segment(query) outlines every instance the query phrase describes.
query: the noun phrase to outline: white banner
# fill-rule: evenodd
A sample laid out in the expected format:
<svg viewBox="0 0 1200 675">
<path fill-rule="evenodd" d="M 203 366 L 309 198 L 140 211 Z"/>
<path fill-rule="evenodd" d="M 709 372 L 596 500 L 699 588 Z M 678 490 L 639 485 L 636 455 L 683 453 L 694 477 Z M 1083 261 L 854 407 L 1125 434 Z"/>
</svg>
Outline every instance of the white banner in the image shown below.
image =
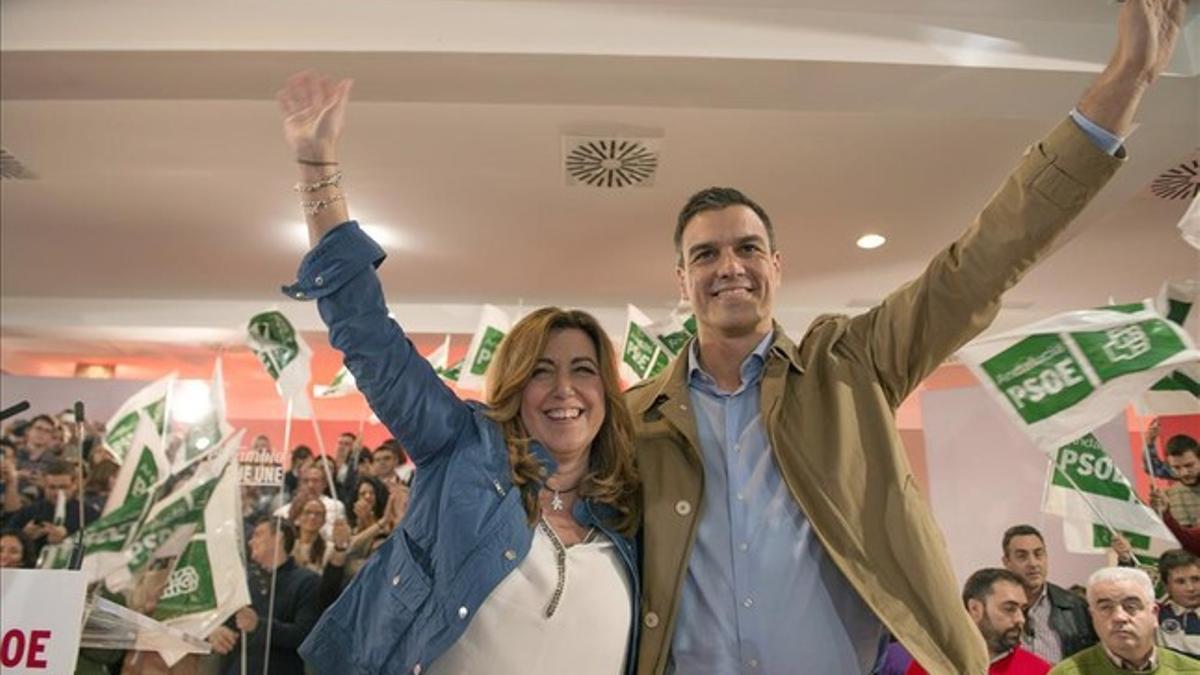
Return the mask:
<svg viewBox="0 0 1200 675">
<path fill-rule="evenodd" d="M 79 571 L 9 569 L 0 569 L 0 666 L 6 675 L 42 675 L 74 672 L 81 636 L 86 584 L 83 575 Z"/>
</svg>

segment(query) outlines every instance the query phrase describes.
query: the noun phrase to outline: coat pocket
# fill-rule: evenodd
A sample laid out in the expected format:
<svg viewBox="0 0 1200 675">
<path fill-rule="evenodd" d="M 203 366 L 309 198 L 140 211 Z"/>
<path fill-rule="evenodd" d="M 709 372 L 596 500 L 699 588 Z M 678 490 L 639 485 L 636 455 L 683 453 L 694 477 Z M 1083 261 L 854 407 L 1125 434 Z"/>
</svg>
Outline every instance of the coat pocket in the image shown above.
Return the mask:
<svg viewBox="0 0 1200 675">
<path fill-rule="evenodd" d="M 430 597 L 431 583 L 429 575 L 413 558 L 406 537 L 399 532 L 388 540 L 362 569 L 331 610 L 336 613 L 338 622 L 349 627 L 355 645 L 349 657 L 355 665 L 372 673 L 386 672 L 394 662 L 415 663 L 419 657 L 418 651 L 425 642 L 415 619 Z"/>
</svg>

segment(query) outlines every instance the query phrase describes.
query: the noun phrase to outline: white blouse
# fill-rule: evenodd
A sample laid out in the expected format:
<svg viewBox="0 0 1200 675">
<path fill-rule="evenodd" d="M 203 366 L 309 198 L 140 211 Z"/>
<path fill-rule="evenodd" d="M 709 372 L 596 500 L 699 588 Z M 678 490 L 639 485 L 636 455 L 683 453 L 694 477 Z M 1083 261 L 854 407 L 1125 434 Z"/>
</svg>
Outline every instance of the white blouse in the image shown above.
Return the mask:
<svg viewBox="0 0 1200 675">
<path fill-rule="evenodd" d="M 602 534 L 564 549 L 551 528 L 542 521 L 536 530 L 528 556 L 487 596 L 461 638 L 423 672 L 427 675 L 455 675 L 467 673 L 582 675 L 618 675 L 623 672 L 631 619 L 631 584 L 614 544 Z M 559 555 L 562 551 L 561 590 Z"/>
</svg>

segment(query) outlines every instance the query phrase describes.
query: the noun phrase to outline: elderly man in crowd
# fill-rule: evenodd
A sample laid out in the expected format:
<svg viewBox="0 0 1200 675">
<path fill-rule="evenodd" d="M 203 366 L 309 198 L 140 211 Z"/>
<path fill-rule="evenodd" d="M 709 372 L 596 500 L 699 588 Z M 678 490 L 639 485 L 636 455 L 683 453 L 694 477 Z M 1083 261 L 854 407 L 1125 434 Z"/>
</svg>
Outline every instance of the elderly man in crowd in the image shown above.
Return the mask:
<svg viewBox="0 0 1200 675">
<path fill-rule="evenodd" d="M 1124 567 L 1107 567 L 1094 572 L 1088 580 L 1087 591 L 1089 610 L 1099 635 L 1100 643 L 1076 654 L 1061 663 L 1051 671 L 1051 675 L 1123 675 L 1137 673 L 1153 673 L 1157 675 L 1172 675 L 1178 673 L 1200 673 L 1200 661 L 1156 646 L 1155 642 L 1158 626 L 1158 607 L 1155 602 L 1153 585 L 1148 575 L 1140 569 Z"/>
</svg>

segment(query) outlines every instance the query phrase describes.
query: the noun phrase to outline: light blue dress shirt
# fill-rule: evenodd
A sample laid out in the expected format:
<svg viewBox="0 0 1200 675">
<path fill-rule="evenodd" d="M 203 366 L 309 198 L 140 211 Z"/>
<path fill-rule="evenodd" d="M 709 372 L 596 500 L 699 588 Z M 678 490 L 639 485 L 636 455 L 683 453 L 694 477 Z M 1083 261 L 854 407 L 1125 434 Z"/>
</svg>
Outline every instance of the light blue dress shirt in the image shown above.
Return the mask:
<svg viewBox="0 0 1200 675">
<path fill-rule="evenodd" d="M 760 410 L 760 382 L 773 335 L 768 335 L 741 364 L 741 385 L 734 393 L 721 393 L 713 379 L 700 368 L 695 340 L 689 353 L 688 391 L 695 414 L 704 470 L 704 490 L 702 508 L 683 589 L 672 647 L 672 666 L 679 675 L 754 673 L 778 674 L 802 672 L 835 675 L 869 672 L 876 661 L 883 633 L 880 623 L 829 558 L 782 478 L 769 445 Z"/>
<path fill-rule="evenodd" d="M 689 351 L 688 387 L 697 425 L 704 472 L 703 502 L 681 597 L 675 633 L 672 637 L 670 668 L 681 675 L 777 674 L 803 672 L 830 675 L 870 673 L 880 653 L 883 627 L 827 555 L 782 478 L 771 449 L 761 415 L 759 386 L 773 335 L 768 334 L 741 364 L 741 384 L 735 392 L 721 392 L 713 379 L 700 366 L 695 340 Z M 1072 109 L 1069 116 L 1096 145 L 1109 154 L 1117 154 L 1123 141 Z"/>
</svg>

